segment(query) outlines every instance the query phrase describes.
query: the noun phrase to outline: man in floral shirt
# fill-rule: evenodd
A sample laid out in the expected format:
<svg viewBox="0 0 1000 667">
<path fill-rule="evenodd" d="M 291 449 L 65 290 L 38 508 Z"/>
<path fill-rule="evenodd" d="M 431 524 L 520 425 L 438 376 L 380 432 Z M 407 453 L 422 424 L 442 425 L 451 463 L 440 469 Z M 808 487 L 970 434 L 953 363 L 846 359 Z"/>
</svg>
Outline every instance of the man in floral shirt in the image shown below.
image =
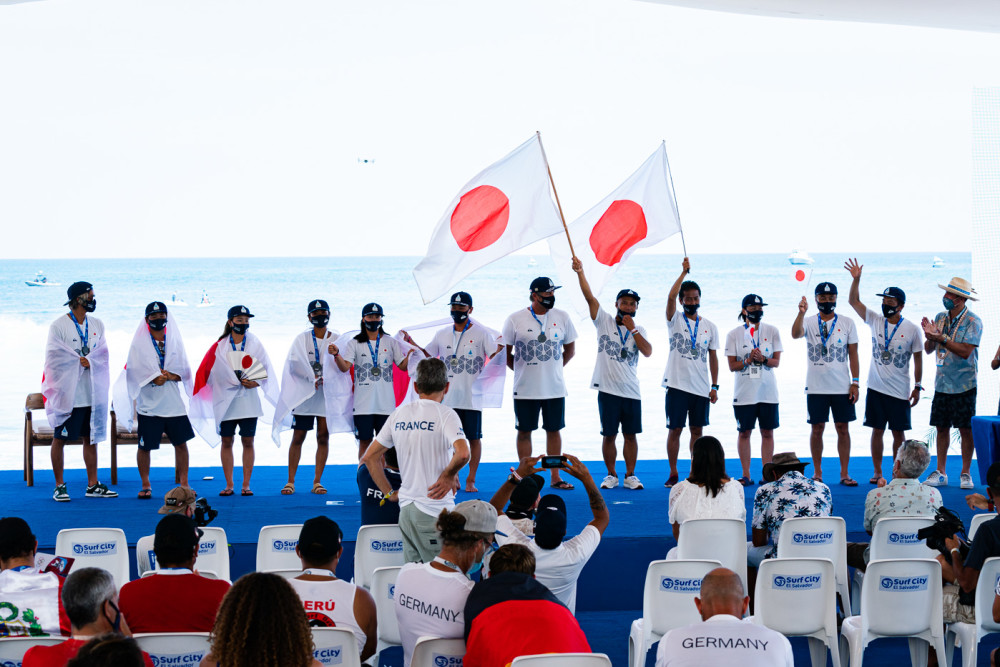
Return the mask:
<svg viewBox="0 0 1000 667">
<path fill-rule="evenodd" d="M 775 557 L 780 527 L 785 519 L 796 517 L 812 517 L 831 516 L 832 499 L 829 487 L 823 483 L 803 476 L 803 471 L 809 463 L 800 461 L 794 453 L 781 453 L 775 455 L 770 463 L 763 465 L 763 478 L 767 483 L 761 485 L 755 494 L 752 522 L 752 542 L 748 547 L 748 565 L 758 567 L 763 559 Z"/>
<path fill-rule="evenodd" d="M 895 457 L 892 472 L 892 481 L 882 487 L 870 491 L 866 497 L 864 517 L 864 528 L 870 536 L 873 532 L 875 524 L 880 518 L 895 516 L 914 516 L 919 515 L 932 516 L 942 504 L 942 497 L 936 488 L 919 482 L 919 478 L 930 464 L 930 451 L 927 444 L 921 441 L 909 439 L 901 445 Z M 869 557 L 869 545 L 865 543 L 849 543 L 847 547 L 847 561 L 849 566 L 865 570 Z"/>
</svg>

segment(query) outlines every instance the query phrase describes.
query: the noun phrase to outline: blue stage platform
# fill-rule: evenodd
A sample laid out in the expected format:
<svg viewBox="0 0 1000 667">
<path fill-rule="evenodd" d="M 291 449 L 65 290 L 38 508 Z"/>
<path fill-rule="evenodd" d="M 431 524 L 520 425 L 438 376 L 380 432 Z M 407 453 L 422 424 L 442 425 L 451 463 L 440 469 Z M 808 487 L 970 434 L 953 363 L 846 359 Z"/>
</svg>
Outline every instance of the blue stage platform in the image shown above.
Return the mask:
<svg viewBox="0 0 1000 667">
<path fill-rule="evenodd" d="M 667 474 L 666 461 L 641 461 L 637 472 L 647 488 L 638 492 L 620 488 L 603 492 L 613 518 L 601 545 L 582 573 L 578 589 L 577 614 L 594 650 L 608 654 L 616 666 L 627 664 L 627 640 L 631 621 L 641 616 L 642 592 L 646 568 L 651 560 L 662 558 L 675 543 L 667 521 L 668 490 L 662 486 Z M 254 569 L 257 536 L 261 525 L 296 523 L 323 513 L 339 523 L 348 541 L 337 574 L 345 579 L 353 576 L 353 538 L 361 524 L 354 466 L 329 466 L 323 480 L 330 493 L 320 496 L 309 493 L 313 472 L 310 466 L 301 466 L 298 476 L 299 491 L 291 496 L 279 495 L 288 473 L 284 467 L 258 467 L 253 474 L 254 497 L 218 497 L 223 484 L 220 468 L 200 468 L 191 470 L 192 485 L 220 513 L 212 525 L 225 528 L 230 542 L 233 579 Z M 137 500 L 140 483 L 136 469 L 120 469 L 117 500 L 84 498 L 85 471 L 67 470 L 66 478 L 72 502 L 59 504 L 51 500 L 51 472 L 37 472 L 34 487 L 26 487 L 19 471 L 0 471 L 2 514 L 25 517 L 38 538 L 40 550 L 52 553 L 57 532 L 62 528 L 106 526 L 122 527 L 132 548 L 139 538 L 154 531 L 163 495 L 174 486 L 172 468 L 153 468 L 154 500 Z M 868 541 L 861 525 L 865 496 L 873 487 L 866 482 L 872 474 L 871 462 L 859 459 L 851 462 L 852 475 L 861 483 L 856 489 L 831 483 L 835 514 L 846 518 L 849 541 Z M 478 497 L 487 501 L 505 478 L 510 464 L 488 463 L 481 466 L 477 482 L 480 494 L 459 493 L 459 501 Z M 960 459 L 951 456 L 948 472 L 953 485 L 941 489 L 945 504 L 968 522 L 972 515 L 963 498 L 968 493 L 957 488 Z M 564 492 L 571 533 L 578 532 L 591 518 L 585 492 L 578 483 L 574 491 Z M 882 640 L 873 644 L 866 655 L 871 665 L 906 660 L 907 648 L 904 641 Z M 793 640 L 797 664 L 809 664 L 805 640 Z M 980 663 L 985 665 L 990 649 L 1000 642 L 987 640 L 982 646 Z M 604 477 L 603 463 L 587 462 L 597 481 Z M 748 519 L 752 512 L 753 486 L 746 489 Z M 825 471 L 839 470 L 835 459 L 824 460 Z M 751 468 L 758 478 L 761 465 L 758 459 Z M 730 461 L 730 474 L 738 472 L 738 462 Z M 688 462 L 681 460 L 681 475 L 686 475 Z M 101 470 L 102 481 L 111 478 L 107 470 Z"/>
</svg>

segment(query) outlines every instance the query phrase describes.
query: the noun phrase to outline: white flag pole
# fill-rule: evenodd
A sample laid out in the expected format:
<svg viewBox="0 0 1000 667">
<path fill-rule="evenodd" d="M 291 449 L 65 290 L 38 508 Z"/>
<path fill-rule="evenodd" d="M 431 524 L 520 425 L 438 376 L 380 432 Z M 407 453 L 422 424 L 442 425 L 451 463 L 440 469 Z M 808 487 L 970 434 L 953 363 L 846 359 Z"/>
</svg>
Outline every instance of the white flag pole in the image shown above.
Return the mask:
<svg viewBox="0 0 1000 667">
<path fill-rule="evenodd" d="M 554 181 L 544 148 L 541 140 L 540 131 L 536 131 L 536 134 L 547 170 L 550 182 L 557 206 L 558 211 L 563 225 L 571 253 L 571 257 L 576 257 L 575 253 L 563 212 Z"/>
<path fill-rule="evenodd" d="M 669 166 L 669 162 L 665 148 L 665 140 L 661 140 L 664 147 L 664 153 L 665 165 L 668 178 L 671 195 L 673 196 L 675 207 L 676 212 L 677 210 L 678 221 L 682 243 L 682 249 L 686 258 L 688 255 L 679 210 L 679 206 L 674 188 L 672 177 L 672 173 Z"/>
</svg>

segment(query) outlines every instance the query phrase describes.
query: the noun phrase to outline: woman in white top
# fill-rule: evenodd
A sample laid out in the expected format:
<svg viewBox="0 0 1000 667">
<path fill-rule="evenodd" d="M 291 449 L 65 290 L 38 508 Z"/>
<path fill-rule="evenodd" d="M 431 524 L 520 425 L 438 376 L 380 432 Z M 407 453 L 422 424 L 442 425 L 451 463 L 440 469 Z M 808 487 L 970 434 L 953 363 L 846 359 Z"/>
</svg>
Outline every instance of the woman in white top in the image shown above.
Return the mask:
<svg viewBox="0 0 1000 667">
<path fill-rule="evenodd" d="M 676 484 L 669 492 L 668 516 L 675 540 L 679 537 L 681 524 L 690 519 L 724 518 L 734 518 L 745 520 L 746 512 L 743 487 L 738 480 L 730 479 L 725 470 L 725 455 L 721 444 L 715 437 L 703 436 L 695 441 L 692 450 L 691 472 L 687 479 Z"/>
</svg>

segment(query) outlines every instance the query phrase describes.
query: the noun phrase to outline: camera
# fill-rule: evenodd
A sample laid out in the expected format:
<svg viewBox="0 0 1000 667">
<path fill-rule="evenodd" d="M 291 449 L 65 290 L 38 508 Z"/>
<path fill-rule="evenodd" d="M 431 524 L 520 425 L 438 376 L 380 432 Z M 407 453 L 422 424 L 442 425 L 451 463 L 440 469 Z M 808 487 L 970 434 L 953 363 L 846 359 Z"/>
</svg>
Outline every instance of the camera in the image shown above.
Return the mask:
<svg viewBox="0 0 1000 667">
<path fill-rule="evenodd" d="M 943 554 L 949 563 L 951 562 L 950 551 L 945 545 L 945 539 L 959 535 L 959 549 L 964 559 L 967 555 L 969 548 L 967 541 L 967 536 L 964 524 L 958 515 L 942 505 L 936 511 L 933 524 L 917 531 L 917 538 L 926 541 L 928 547 L 936 550 Z"/>
<path fill-rule="evenodd" d="M 540 467 L 544 469 L 560 468 L 564 468 L 568 462 L 568 458 L 566 456 L 558 455 L 548 455 L 546 456 L 542 456 L 540 460 Z"/>
<path fill-rule="evenodd" d="M 194 510 L 194 519 L 198 527 L 202 527 L 206 526 L 214 520 L 218 514 L 218 510 L 211 508 L 208 503 L 206 498 L 202 497 L 196 499 Z"/>
</svg>

